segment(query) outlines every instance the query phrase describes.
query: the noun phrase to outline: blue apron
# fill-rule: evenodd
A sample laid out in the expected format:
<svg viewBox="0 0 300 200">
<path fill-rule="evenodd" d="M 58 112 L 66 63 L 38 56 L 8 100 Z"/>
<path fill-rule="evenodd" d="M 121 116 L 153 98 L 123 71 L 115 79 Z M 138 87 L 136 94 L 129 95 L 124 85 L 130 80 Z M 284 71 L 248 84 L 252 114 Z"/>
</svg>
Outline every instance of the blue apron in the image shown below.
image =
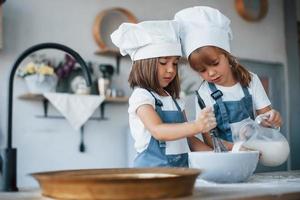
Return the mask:
<svg viewBox="0 0 300 200">
<path fill-rule="evenodd" d="M 252 119 L 254 119 L 253 108 L 253 104 L 252 97 L 249 92 L 247 88 L 248 87 L 242 87 L 244 94 L 244 96 L 241 100 L 237 101 L 222 101 L 222 92 L 216 88 L 215 84 L 211 83 L 208 83 L 210 89 L 212 93 L 211 95 L 212 97 L 216 102 L 214 105 L 214 111 L 216 118 L 219 137 L 227 141 L 233 142 L 232 141 L 232 132 L 230 126 L 231 123 L 239 122 L 250 117 Z"/>
<path fill-rule="evenodd" d="M 142 152 L 138 154 L 134 161 L 134 167 L 188 167 L 188 153 L 179 154 L 175 155 L 165 155 L 166 147 L 166 142 L 157 140 L 152 136 L 147 148 Z M 177 108 L 177 111 L 163 111 L 162 109 L 163 103 L 158 99 L 149 91 L 152 96 L 154 97 L 155 101 L 155 109 L 158 114 L 163 122 L 164 123 L 181 123 L 186 121 L 184 117 L 183 113 L 180 108 L 176 101 L 172 96 L 172 98 Z"/>
</svg>

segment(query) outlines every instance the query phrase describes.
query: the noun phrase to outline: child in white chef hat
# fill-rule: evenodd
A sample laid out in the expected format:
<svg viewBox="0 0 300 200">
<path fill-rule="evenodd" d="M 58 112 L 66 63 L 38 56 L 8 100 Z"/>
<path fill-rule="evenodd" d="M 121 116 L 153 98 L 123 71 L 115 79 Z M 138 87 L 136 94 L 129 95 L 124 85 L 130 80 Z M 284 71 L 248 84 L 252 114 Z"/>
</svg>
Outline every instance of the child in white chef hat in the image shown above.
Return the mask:
<svg viewBox="0 0 300 200">
<path fill-rule="evenodd" d="M 263 114 L 264 120 L 262 125 L 277 127 L 281 126 L 281 116 L 276 110 L 272 109 L 271 104 L 257 75 L 244 68 L 231 53 L 230 46 L 230 42 L 232 39 L 232 34 L 230 26 L 230 20 L 218 10 L 210 7 L 201 6 L 184 9 L 175 14 L 175 20 L 180 24 L 180 38 L 184 53 L 193 69 L 200 75 L 203 81 L 198 91 L 207 106 L 212 106 L 217 120 L 217 127 L 221 138 L 226 141 L 232 142 L 232 134 L 236 134 L 235 131 L 238 131 L 243 121 L 253 119 L 257 115 Z M 225 142 L 229 150 L 233 144 Z M 207 143 L 211 144 L 210 138 L 206 137 Z M 197 114 L 200 108 L 197 106 Z"/>
<path fill-rule="evenodd" d="M 135 141 L 135 147 L 138 153 L 134 161 L 134 167 L 188 167 L 188 152 L 190 151 L 187 139 L 188 136 L 192 148 L 193 144 L 203 150 L 210 150 L 209 147 L 193 136 L 200 132 L 206 132 L 215 127 L 216 123 L 214 115 L 211 108 L 206 109 L 198 115 L 198 119 L 193 122 L 186 123 L 184 109 L 184 102 L 178 98 L 180 89 L 178 74 L 178 62 L 181 55 L 181 47 L 178 35 L 178 24 L 174 21 L 146 21 L 138 24 L 124 23 L 111 35 L 112 42 L 119 48 L 122 55 L 129 55 L 133 62 L 131 71 L 129 77 L 130 86 L 134 89 L 129 101 L 129 122 L 132 135 Z"/>
</svg>

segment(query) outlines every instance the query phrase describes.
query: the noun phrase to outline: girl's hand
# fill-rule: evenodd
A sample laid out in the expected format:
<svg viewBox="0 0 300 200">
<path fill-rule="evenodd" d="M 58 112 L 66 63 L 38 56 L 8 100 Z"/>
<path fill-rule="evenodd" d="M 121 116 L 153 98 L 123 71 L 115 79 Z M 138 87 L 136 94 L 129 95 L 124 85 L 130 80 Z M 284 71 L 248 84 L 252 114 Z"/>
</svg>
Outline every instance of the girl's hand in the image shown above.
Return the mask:
<svg viewBox="0 0 300 200">
<path fill-rule="evenodd" d="M 212 129 L 216 127 L 217 123 L 216 124 L 216 119 L 211 107 L 207 107 L 202 110 L 201 111 L 198 116 L 195 122 L 198 132 L 204 133 L 208 132 Z"/>
<path fill-rule="evenodd" d="M 262 119 L 263 120 L 259 121 L 260 124 L 266 127 L 270 127 L 279 128 L 281 126 L 282 122 L 281 116 L 279 112 L 273 109 L 271 109 L 271 110 L 264 113 L 263 113 L 261 117 Z"/>
</svg>

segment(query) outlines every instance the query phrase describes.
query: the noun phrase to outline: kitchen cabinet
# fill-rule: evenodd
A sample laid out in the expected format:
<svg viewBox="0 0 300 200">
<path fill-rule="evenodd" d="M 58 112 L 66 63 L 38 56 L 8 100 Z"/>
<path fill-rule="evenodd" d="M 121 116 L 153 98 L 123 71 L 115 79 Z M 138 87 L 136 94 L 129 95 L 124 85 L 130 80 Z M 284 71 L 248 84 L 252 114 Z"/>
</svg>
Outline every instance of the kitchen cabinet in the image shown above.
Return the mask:
<svg viewBox="0 0 300 200">
<path fill-rule="evenodd" d="M 252 176 L 247 183 L 222 184 L 210 183 L 201 180 L 197 180 L 195 187 L 194 194 L 191 196 L 180 198 L 176 198 L 176 200 L 199 200 L 197 199 L 206 200 L 231 199 L 254 199 L 259 200 L 274 199 L 299 199 L 300 195 L 300 171 L 292 171 L 288 172 L 279 172 L 259 173 Z M 0 199 L 3 200 L 51 200 L 53 199 L 41 196 L 39 189 L 20 189 L 20 191 L 15 193 L 7 192 L 0 192 Z"/>
</svg>

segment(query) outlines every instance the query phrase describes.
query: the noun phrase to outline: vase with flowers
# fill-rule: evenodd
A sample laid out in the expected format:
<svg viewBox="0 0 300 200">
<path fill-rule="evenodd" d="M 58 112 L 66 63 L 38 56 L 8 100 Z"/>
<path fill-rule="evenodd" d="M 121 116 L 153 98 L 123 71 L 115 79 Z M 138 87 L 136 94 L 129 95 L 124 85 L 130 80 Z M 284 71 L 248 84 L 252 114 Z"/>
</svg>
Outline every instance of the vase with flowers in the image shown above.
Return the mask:
<svg viewBox="0 0 300 200">
<path fill-rule="evenodd" d="M 58 82 L 58 78 L 55 72 L 55 66 L 50 63 L 50 62 L 46 60 L 38 61 L 37 60 L 33 60 L 28 63 L 21 68 L 18 72 L 18 76 L 19 76 L 25 79 L 26 84 L 30 93 L 35 94 L 41 94 L 47 92 L 55 92 L 57 83 Z"/>
</svg>

